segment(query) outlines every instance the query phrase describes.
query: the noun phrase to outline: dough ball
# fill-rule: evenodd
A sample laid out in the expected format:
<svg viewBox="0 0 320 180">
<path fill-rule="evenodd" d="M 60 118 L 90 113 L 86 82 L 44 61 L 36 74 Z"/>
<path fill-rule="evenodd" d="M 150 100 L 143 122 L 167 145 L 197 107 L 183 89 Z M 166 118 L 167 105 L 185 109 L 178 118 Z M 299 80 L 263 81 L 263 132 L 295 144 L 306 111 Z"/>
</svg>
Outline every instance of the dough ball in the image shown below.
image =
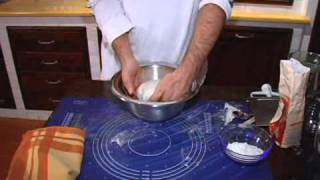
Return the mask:
<svg viewBox="0 0 320 180">
<path fill-rule="evenodd" d="M 142 101 L 148 101 L 149 99 L 153 94 L 157 86 L 160 81 L 161 80 L 149 80 L 151 81 L 147 81 L 143 83 L 138 87 L 137 92 L 138 99 Z"/>
</svg>

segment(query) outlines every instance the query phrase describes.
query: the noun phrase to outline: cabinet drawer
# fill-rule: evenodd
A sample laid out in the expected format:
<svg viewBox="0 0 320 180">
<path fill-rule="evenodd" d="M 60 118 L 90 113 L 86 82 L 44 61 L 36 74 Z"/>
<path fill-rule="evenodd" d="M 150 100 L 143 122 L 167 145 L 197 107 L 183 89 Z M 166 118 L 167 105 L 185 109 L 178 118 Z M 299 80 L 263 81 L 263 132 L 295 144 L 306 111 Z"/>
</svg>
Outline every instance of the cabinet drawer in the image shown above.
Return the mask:
<svg viewBox="0 0 320 180">
<path fill-rule="evenodd" d="M 42 73 L 22 72 L 20 75 L 20 83 L 25 104 L 28 109 L 52 109 L 59 101 L 63 97 L 63 93 L 67 85 L 74 81 L 81 80 L 85 79 L 85 74 L 81 73 Z"/>
<path fill-rule="evenodd" d="M 90 73 L 85 71 L 89 69 L 87 62 L 85 59 L 85 55 L 84 54 L 80 52 L 60 53 L 55 53 L 49 52 L 45 53 L 41 52 L 27 52 L 23 53 L 18 53 L 17 56 L 16 65 L 17 63 L 17 68 L 22 71 L 36 71 L 59 72 L 85 72 L 88 74 Z"/>
<path fill-rule="evenodd" d="M 63 97 L 61 94 L 57 93 L 53 94 L 26 94 L 24 95 L 24 99 L 25 107 L 28 109 L 32 109 L 49 110 L 54 110 L 54 109 L 61 101 Z"/>
<path fill-rule="evenodd" d="M 81 73 L 42 73 L 26 72 L 22 72 L 20 75 L 20 81 L 23 93 L 25 92 L 30 93 L 38 93 L 49 94 L 56 91 L 63 91 L 65 86 L 71 82 L 73 81 L 87 79 L 85 78 L 85 74 Z"/>
<path fill-rule="evenodd" d="M 15 108 L 15 105 L 11 90 L 10 83 L 9 85 L 9 80 L 8 80 L 6 72 L 0 72 L 0 108 Z"/>
<path fill-rule="evenodd" d="M 263 28 L 253 27 L 255 28 L 249 27 L 229 26 L 227 26 L 223 31 L 220 36 L 220 40 L 237 41 L 245 41 L 243 40 L 249 41 L 253 41 L 262 40 L 262 41 L 275 39 L 274 35 L 281 34 L 287 35 L 285 34 L 288 33 L 287 29 L 267 28 Z"/>
<path fill-rule="evenodd" d="M 80 51 L 86 49 L 86 32 L 85 28 L 81 27 L 8 27 L 8 31 L 12 49 L 15 49 L 17 51 Z"/>
</svg>

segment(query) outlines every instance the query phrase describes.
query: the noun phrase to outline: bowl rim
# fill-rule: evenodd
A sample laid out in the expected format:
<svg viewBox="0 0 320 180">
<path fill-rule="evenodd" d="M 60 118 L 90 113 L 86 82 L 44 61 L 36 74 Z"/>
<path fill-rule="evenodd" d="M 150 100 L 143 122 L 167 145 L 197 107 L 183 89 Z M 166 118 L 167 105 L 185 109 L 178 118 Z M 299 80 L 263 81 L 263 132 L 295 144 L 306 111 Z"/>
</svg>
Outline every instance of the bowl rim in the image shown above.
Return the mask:
<svg viewBox="0 0 320 180">
<path fill-rule="evenodd" d="M 235 155 L 237 155 L 245 157 L 255 158 L 256 157 L 260 159 L 258 160 L 264 159 L 266 155 L 270 153 L 274 145 L 273 139 L 271 135 L 264 129 L 256 126 L 254 125 L 247 124 L 244 126 L 242 127 L 249 128 L 253 128 L 261 130 L 262 132 L 268 136 L 271 142 L 270 146 L 265 150 L 263 150 L 263 153 L 259 155 L 251 155 L 241 154 L 231 150 L 227 148 L 227 145 L 223 139 L 221 134 L 229 128 L 239 127 L 241 125 L 237 124 L 229 124 L 221 130 L 218 136 L 224 152 L 229 156 L 228 153 L 225 152 L 228 151 Z"/>
<path fill-rule="evenodd" d="M 200 87 L 197 83 L 196 85 L 197 87 L 191 94 L 191 95 L 183 97 L 177 100 L 172 101 L 160 102 L 141 101 L 127 96 L 124 94 L 116 90 L 115 86 L 117 79 L 119 79 L 121 76 L 121 70 L 120 70 L 112 76 L 111 83 L 112 83 L 111 88 L 111 92 L 116 96 L 123 101 L 134 103 L 140 105 L 145 105 L 153 107 L 159 107 L 164 106 L 181 103 L 185 102 L 191 99 L 199 93 Z M 151 66 L 166 66 L 171 68 L 175 68 L 177 67 L 166 65 L 167 64 L 154 63 L 156 64 L 145 65 L 147 64 L 142 65 L 140 65 L 144 67 Z"/>
</svg>

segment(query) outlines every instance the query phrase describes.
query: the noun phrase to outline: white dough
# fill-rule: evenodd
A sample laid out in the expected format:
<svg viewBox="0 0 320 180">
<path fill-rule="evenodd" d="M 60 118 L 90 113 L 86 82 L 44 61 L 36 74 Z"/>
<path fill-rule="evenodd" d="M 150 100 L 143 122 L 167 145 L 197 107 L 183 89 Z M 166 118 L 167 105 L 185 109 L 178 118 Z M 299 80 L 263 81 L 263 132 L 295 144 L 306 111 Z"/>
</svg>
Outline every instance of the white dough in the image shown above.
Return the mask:
<svg viewBox="0 0 320 180">
<path fill-rule="evenodd" d="M 161 80 L 149 80 L 151 81 L 147 81 L 143 83 L 138 87 L 137 94 L 139 100 L 144 101 L 148 101 L 149 99 L 153 94 L 157 86 L 160 81 Z"/>
</svg>

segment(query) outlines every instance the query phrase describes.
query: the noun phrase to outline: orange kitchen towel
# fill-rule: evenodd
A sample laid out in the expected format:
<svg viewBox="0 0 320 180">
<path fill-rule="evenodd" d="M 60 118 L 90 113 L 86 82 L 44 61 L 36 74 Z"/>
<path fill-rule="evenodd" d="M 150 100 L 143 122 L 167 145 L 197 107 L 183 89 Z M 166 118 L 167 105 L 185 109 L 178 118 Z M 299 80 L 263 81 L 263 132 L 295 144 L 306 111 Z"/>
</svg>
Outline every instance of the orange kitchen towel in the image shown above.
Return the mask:
<svg viewBox="0 0 320 180">
<path fill-rule="evenodd" d="M 12 160 L 7 178 L 7 180 L 71 180 L 76 178 L 79 174 L 83 155 L 85 138 L 85 133 L 83 130 L 76 128 L 52 126 L 54 127 L 41 128 L 26 132 Z"/>
</svg>

